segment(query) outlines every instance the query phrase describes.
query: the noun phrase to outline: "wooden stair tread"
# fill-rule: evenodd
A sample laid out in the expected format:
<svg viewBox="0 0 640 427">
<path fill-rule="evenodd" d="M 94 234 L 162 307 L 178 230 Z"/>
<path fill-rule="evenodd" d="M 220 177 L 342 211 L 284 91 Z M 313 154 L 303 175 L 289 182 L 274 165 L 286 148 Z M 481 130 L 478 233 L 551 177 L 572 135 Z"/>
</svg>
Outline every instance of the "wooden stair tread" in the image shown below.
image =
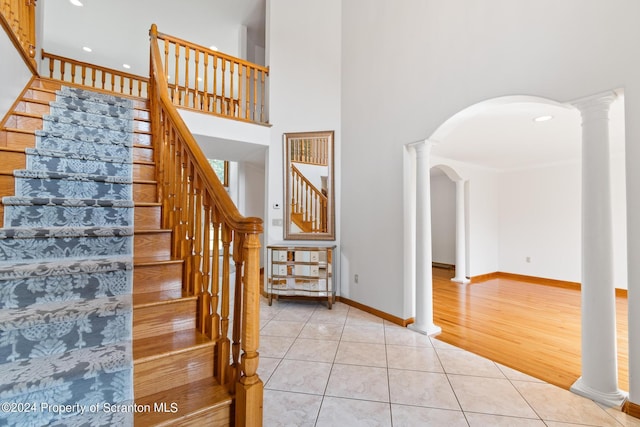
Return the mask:
<svg viewBox="0 0 640 427">
<path fill-rule="evenodd" d="M 161 234 L 170 233 L 173 231 L 170 229 L 140 229 L 135 231 L 136 234 Z"/>
<path fill-rule="evenodd" d="M 18 133 L 35 135 L 35 131 L 33 130 L 28 130 L 17 128 L 4 127 L 2 130 L 8 132 L 13 132 Z"/>
<path fill-rule="evenodd" d="M 142 425 L 178 425 L 189 422 L 191 418 L 197 418 L 201 413 L 232 405 L 232 397 L 225 387 L 219 385 L 215 379 L 211 377 L 140 398 L 136 399 L 136 405 L 150 405 L 152 411 L 135 412 L 134 417 L 135 424 Z M 160 403 L 175 403 L 176 413 L 156 411 L 153 410 L 155 404 Z"/>
<path fill-rule="evenodd" d="M 134 266 L 156 265 L 165 264 L 181 264 L 185 261 L 179 259 L 157 260 L 156 258 L 152 257 L 134 257 Z"/>
<path fill-rule="evenodd" d="M 176 296 L 176 292 L 170 291 L 158 291 L 156 292 L 149 292 L 137 294 L 133 294 L 133 300 L 132 300 L 134 308 L 154 306 L 155 305 L 163 305 L 182 302 L 185 301 L 197 299 L 197 296 L 188 296 L 182 295 Z"/>
<path fill-rule="evenodd" d="M 173 354 L 181 353 L 195 348 L 213 346 L 214 342 L 205 335 L 194 329 L 192 330 L 179 331 L 169 334 L 161 335 L 133 340 L 133 353 L 134 363 L 138 363 L 151 360 Z"/>
<path fill-rule="evenodd" d="M 49 105 L 49 101 L 33 98 L 28 97 L 25 97 L 21 98 L 22 103 L 23 102 L 34 103 L 36 104 Z"/>
</svg>

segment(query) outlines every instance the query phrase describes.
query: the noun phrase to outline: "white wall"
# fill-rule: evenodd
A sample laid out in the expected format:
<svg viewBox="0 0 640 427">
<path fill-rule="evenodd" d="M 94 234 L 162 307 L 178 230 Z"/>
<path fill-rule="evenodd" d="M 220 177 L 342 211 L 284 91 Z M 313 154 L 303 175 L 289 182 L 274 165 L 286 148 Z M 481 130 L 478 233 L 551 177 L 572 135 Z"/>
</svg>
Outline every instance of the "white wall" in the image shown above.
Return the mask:
<svg viewBox="0 0 640 427">
<path fill-rule="evenodd" d="M 501 173 L 499 183 L 500 200 L 499 215 L 499 271 L 574 282 L 581 282 L 581 167 L 578 162 L 518 171 Z M 627 289 L 626 248 L 626 213 L 624 171 L 624 155 L 618 154 L 612 158 L 611 166 L 612 176 L 612 198 L 614 265 L 614 283 L 617 288 Z M 530 256 L 530 262 L 525 261 Z"/>
<path fill-rule="evenodd" d="M 24 88 L 31 77 L 31 72 L 7 35 L 0 26 L 0 56 L 2 64 L 0 67 L 0 82 L 3 82 L 0 86 L 0 121 L 2 120 Z"/>
<path fill-rule="evenodd" d="M 499 181 L 500 195 L 499 222 L 499 271 L 576 282 L 580 282 L 581 274 L 581 207 L 580 203 L 581 183 L 581 165 L 575 162 L 565 165 L 502 173 Z"/>
<path fill-rule="evenodd" d="M 456 261 L 456 188 L 455 183 L 444 174 L 438 174 L 431 177 L 431 214 L 432 236 L 432 262 L 455 265 Z"/>
<path fill-rule="evenodd" d="M 639 104 L 632 98 L 639 96 L 640 64 L 636 43 L 640 36 L 637 18 L 640 14 L 640 2 L 624 0 L 575 0 L 555 1 L 495 0 L 491 2 L 460 0 L 407 0 L 400 2 L 377 0 L 351 0 L 343 2 L 342 138 L 345 142 L 342 149 L 342 246 L 351 266 L 366 272 L 370 279 L 365 286 L 349 288 L 353 299 L 401 317 L 409 317 L 403 307 L 401 276 L 403 271 L 402 242 L 402 164 L 404 144 L 427 138 L 447 119 L 457 112 L 480 101 L 508 95 L 534 95 L 564 102 L 608 90 L 625 87 L 628 119 L 640 116 Z M 498 203 L 497 190 L 492 192 L 489 184 L 497 179 L 487 172 L 480 180 L 469 179 L 470 273 L 475 275 L 498 270 L 497 217 L 482 211 L 482 204 Z M 640 129 L 627 128 L 627 145 L 640 145 Z M 480 220 L 494 229 L 483 229 L 473 225 Z M 489 200 L 482 200 L 478 188 L 485 190 Z M 479 241 L 487 252 L 480 255 Z"/>
<path fill-rule="evenodd" d="M 269 86 L 269 118 L 272 125 L 268 169 L 268 213 L 266 237 L 269 244 L 282 243 L 284 227 L 273 225 L 274 220 L 283 219 L 284 210 L 283 157 L 283 133 L 292 132 L 334 130 L 335 153 L 339 153 L 341 148 L 341 34 L 340 30 L 341 14 L 341 0 L 331 0 L 318 2 L 307 0 L 267 0 L 267 36 L 266 63 L 270 67 Z M 340 161 L 338 157 L 334 161 L 336 213 L 336 241 L 340 240 L 340 193 Z M 277 203 L 281 209 L 272 208 Z"/>
</svg>

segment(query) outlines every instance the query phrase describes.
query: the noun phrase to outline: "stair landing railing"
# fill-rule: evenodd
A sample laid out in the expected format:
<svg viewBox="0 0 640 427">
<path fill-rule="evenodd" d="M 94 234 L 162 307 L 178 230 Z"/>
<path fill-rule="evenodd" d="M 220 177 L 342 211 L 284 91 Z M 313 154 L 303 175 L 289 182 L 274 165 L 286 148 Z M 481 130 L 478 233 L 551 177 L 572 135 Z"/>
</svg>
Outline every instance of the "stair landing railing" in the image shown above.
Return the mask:
<svg viewBox="0 0 640 427">
<path fill-rule="evenodd" d="M 161 43 L 162 63 L 170 98 L 177 107 L 189 109 L 233 119 L 260 124 L 268 124 L 265 108 L 266 78 L 269 72 L 268 68 L 159 32 L 157 38 Z"/>
<path fill-rule="evenodd" d="M 216 343 L 214 373 L 220 384 L 226 385 L 231 393 L 235 394 L 235 426 L 262 426 L 263 384 L 257 373 L 258 361 L 260 289 L 260 250 L 259 235 L 262 231 L 262 219 L 241 216 L 197 143 L 178 113 L 169 92 L 159 46 L 159 35 L 155 23 L 150 30 L 151 63 L 149 92 L 153 138 L 159 186 L 159 199 L 163 206 L 163 226 L 173 230 L 173 257 L 185 260 L 184 289 L 188 294 L 199 296 L 197 326 Z M 235 266 L 234 294 L 230 295 L 230 262 Z"/>
<path fill-rule="evenodd" d="M 49 53 L 42 50 L 41 76 L 63 81 L 71 84 L 78 85 L 97 90 L 117 94 L 127 95 L 146 98 L 148 95 L 148 90 L 149 78 L 101 66 L 96 65 Z"/>
</svg>

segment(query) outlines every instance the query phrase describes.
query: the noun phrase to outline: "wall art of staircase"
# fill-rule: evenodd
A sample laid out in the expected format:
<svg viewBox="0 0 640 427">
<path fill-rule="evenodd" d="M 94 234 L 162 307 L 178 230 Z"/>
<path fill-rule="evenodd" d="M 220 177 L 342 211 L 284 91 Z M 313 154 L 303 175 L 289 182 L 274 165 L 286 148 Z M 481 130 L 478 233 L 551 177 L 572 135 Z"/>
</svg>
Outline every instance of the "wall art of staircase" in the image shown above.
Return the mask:
<svg viewBox="0 0 640 427">
<path fill-rule="evenodd" d="M 127 410 L 133 402 L 132 321 L 133 210 L 132 183 L 133 105 L 129 99 L 64 86 L 51 104 L 50 115 L 44 116 L 43 129 L 36 131 L 36 147 L 27 149 L 26 169 L 14 171 L 15 196 L 4 198 L 4 228 L 0 229 L 0 405 L 0 425 L 16 426 L 133 425 L 132 412 Z"/>
</svg>

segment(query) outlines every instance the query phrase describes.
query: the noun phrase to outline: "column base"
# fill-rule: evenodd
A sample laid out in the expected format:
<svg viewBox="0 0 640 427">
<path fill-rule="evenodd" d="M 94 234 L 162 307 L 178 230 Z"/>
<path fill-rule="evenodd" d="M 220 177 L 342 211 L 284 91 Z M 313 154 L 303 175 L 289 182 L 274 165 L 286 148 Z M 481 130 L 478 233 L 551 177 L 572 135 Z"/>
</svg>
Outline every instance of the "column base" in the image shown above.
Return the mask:
<svg viewBox="0 0 640 427">
<path fill-rule="evenodd" d="M 428 325 L 424 325 L 415 323 L 413 323 L 409 325 L 408 324 L 407 328 L 419 333 L 425 335 L 431 336 L 439 334 L 443 331 L 441 328 L 433 324 Z"/>
<path fill-rule="evenodd" d="M 462 284 L 467 284 L 471 282 L 471 280 L 465 277 L 460 277 L 462 278 L 456 277 L 455 277 L 450 280 L 453 282 L 454 282 Z"/>
<path fill-rule="evenodd" d="M 570 391 L 581 396 L 585 397 L 609 407 L 621 408 L 627 399 L 628 395 L 627 393 L 619 389 L 615 392 L 609 393 L 605 393 L 594 389 L 585 384 L 581 376 L 570 388 Z"/>
</svg>

